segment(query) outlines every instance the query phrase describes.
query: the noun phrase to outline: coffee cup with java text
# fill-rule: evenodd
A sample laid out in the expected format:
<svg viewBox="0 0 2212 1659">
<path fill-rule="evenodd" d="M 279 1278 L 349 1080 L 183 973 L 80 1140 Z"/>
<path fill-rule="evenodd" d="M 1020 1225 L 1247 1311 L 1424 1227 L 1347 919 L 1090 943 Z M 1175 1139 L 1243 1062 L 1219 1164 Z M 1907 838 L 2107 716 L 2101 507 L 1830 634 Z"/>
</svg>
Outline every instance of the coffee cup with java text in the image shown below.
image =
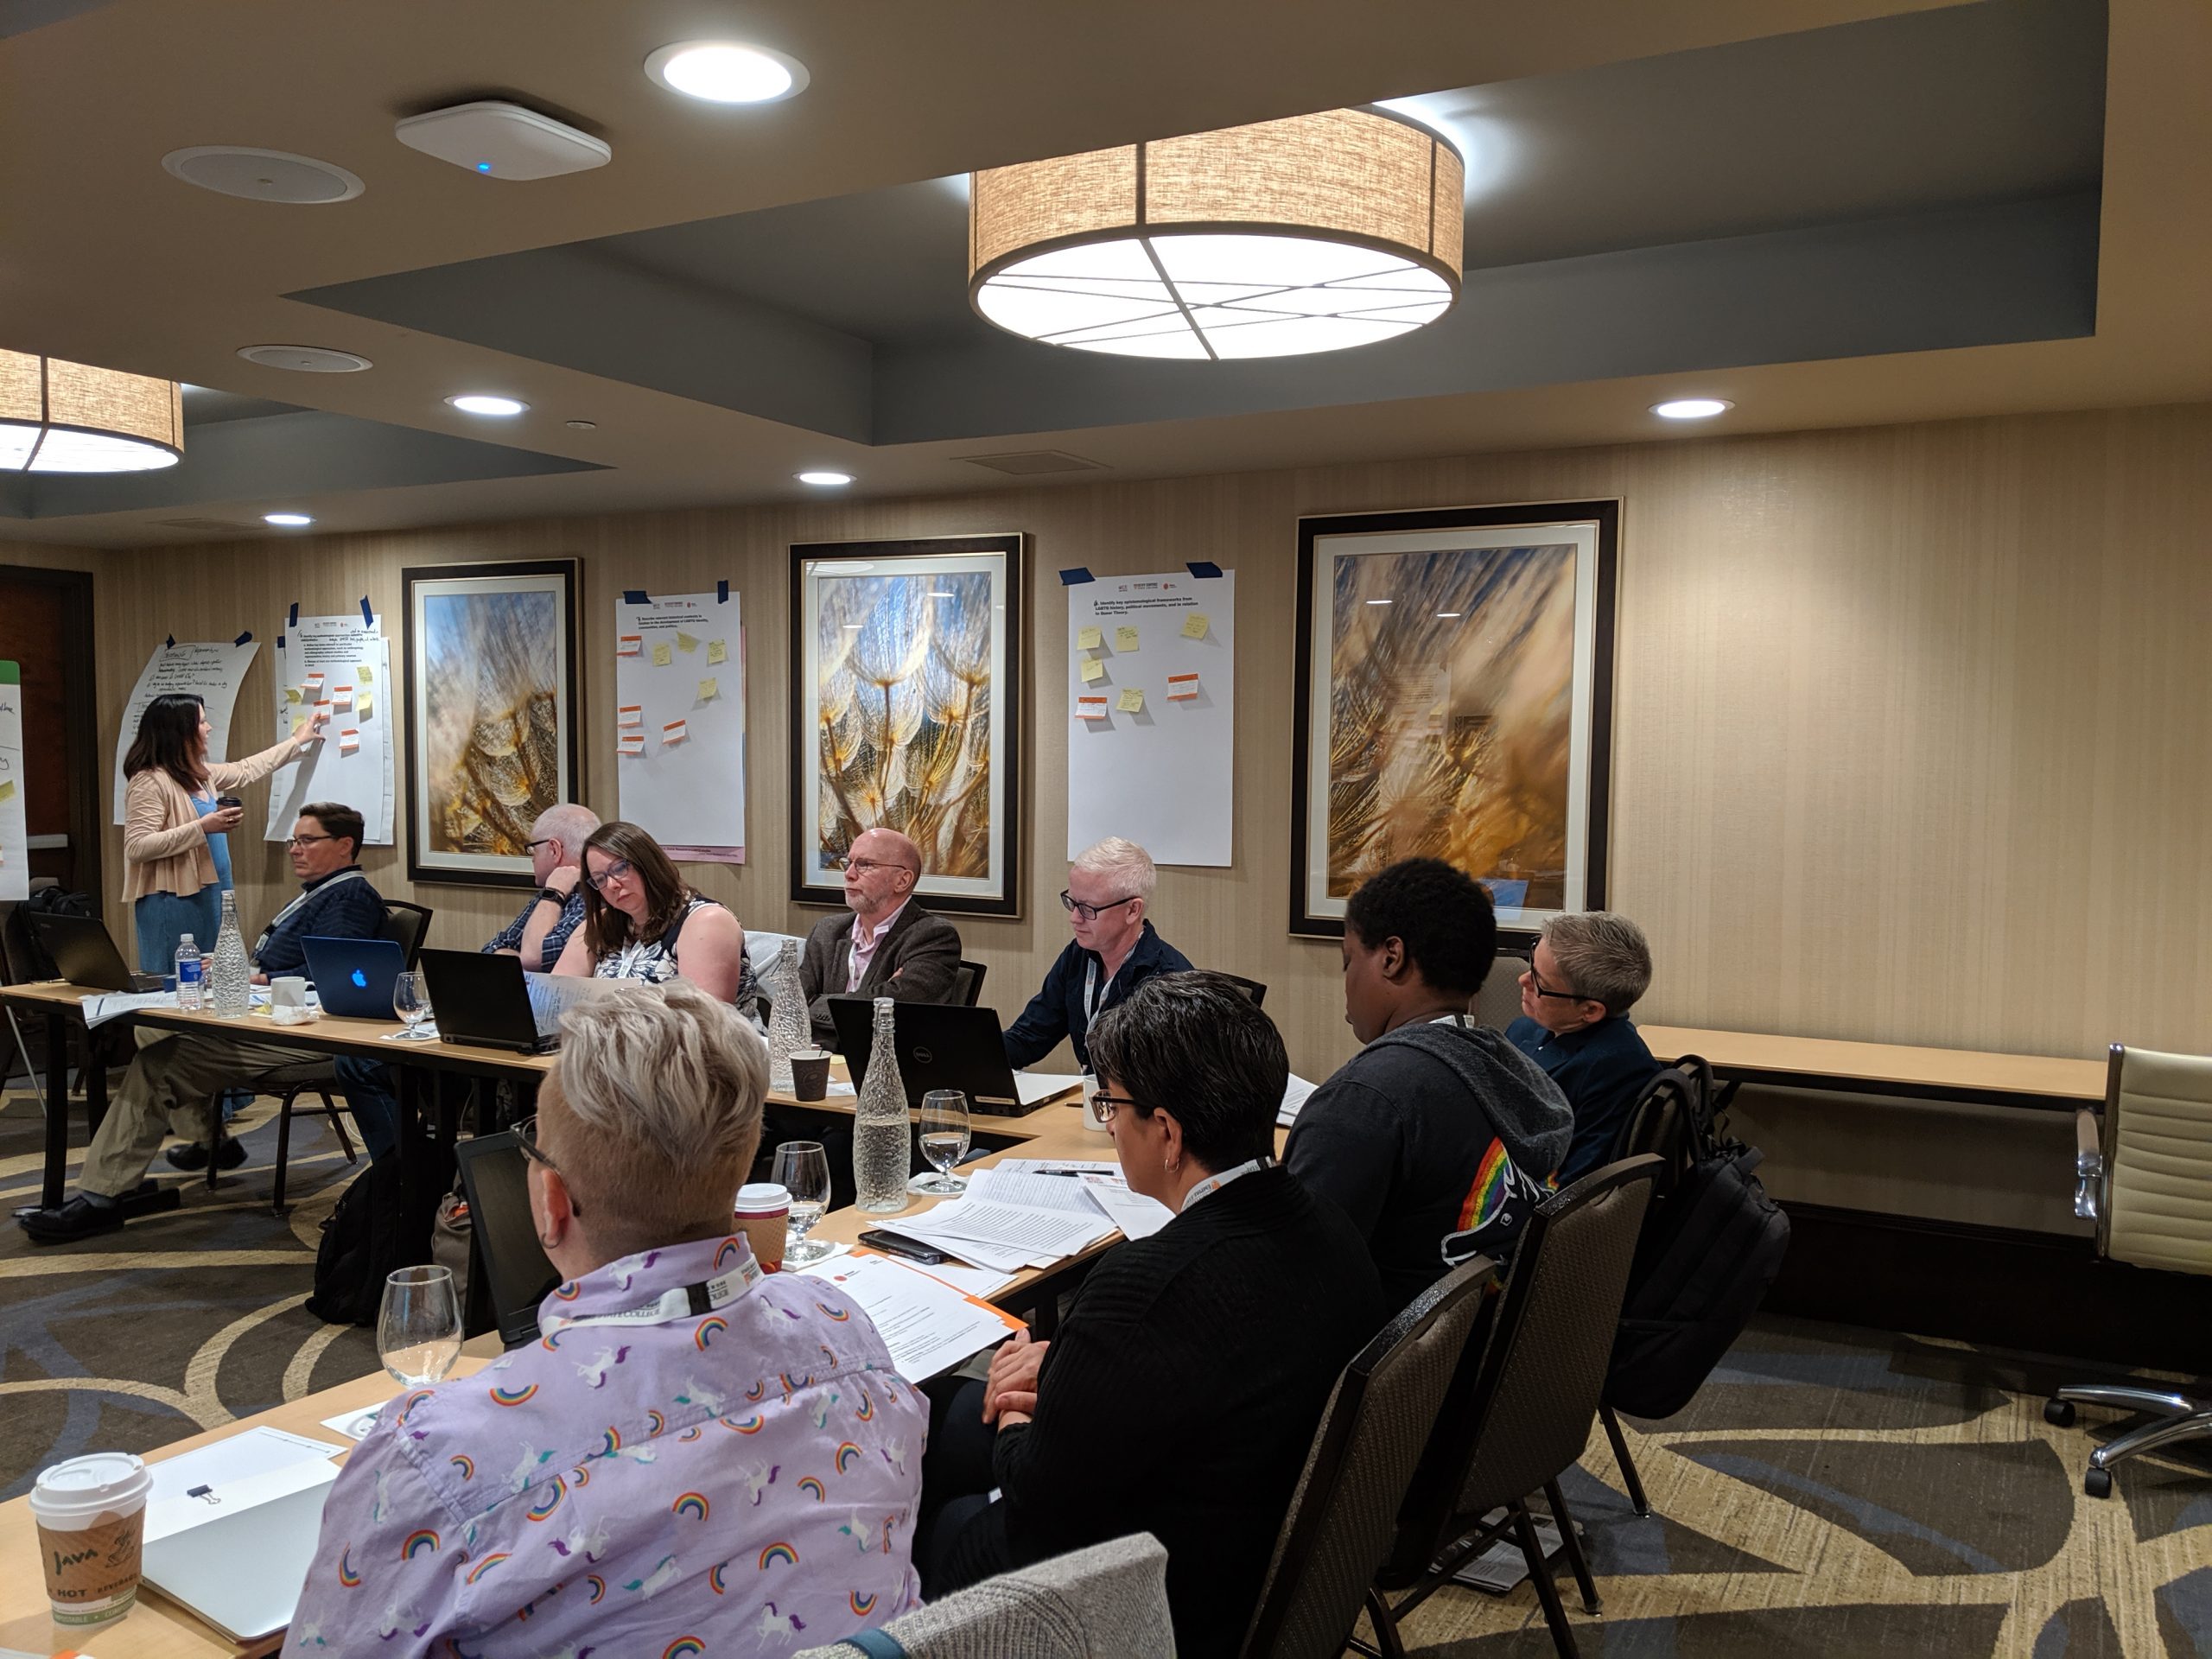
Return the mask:
<svg viewBox="0 0 2212 1659">
<path fill-rule="evenodd" d="M 125 1614 L 135 1603 L 141 1576 L 144 1512 L 153 1478 L 142 1459 L 125 1452 L 101 1452 L 73 1458 L 41 1472 L 29 1497 L 54 1623 L 67 1629 L 82 1629 L 105 1624 Z"/>
</svg>

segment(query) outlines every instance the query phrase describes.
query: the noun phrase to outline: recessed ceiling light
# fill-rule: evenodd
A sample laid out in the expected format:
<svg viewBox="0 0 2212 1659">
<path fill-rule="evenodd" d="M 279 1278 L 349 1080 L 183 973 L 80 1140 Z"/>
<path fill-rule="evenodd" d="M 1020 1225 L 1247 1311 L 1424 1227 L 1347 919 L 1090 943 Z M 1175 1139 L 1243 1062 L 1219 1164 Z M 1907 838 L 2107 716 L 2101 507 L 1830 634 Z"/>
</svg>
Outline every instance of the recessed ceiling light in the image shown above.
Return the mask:
<svg viewBox="0 0 2212 1659">
<path fill-rule="evenodd" d="M 1661 403 L 1651 406 L 1651 412 L 1663 418 L 1673 420 L 1697 420 L 1716 416 L 1734 407 L 1732 401 L 1710 398 L 1682 398 Z"/>
<path fill-rule="evenodd" d="M 823 487 L 836 487 L 849 485 L 854 480 L 851 474 L 832 470 L 808 470 L 794 474 L 798 480 L 807 485 Z"/>
<path fill-rule="evenodd" d="M 529 405 L 520 401 L 505 396 L 486 394 L 468 394 L 449 397 L 445 401 L 460 411 L 483 416 L 511 417 L 525 411 Z"/>
<path fill-rule="evenodd" d="M 794 58 L 766 48 L 732 41 L 689 41 L 661 47 L 646 58 L 645 67 L 650 78 L 671 91 L 703 100 L 728 104 L 758 104 L 786 99 L 806 89 L 810 77 L 806 67 Z"/>
<path fill-rule="evenodd" d="M 311 524 L 315 521 L 310 515 L 292 512 L 273 512 L 263 515 L 264 522 L 272 526 L 286 528 L 303 527 Z"/>
</svg>

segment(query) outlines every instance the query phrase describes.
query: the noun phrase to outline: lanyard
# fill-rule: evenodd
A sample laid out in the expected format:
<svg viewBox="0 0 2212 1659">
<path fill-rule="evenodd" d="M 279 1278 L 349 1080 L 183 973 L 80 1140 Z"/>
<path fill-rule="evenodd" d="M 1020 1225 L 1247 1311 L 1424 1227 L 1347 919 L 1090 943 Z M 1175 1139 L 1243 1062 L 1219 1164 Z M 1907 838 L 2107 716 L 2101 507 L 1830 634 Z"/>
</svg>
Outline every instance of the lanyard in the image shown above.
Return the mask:
<svg viewBox="0 0 2212 1659">
<path fill-rule="evenodd" d="M 1242 1177 L 1270 1167 L 1276 1160 L 1271 1156 L 1253 1159 L 1209 1177 L 1193 1185 L 1182 1201 L 1182 1208 L 1185 1211 L 1198 1200 Z"/>
<path fill-rule="evenodd" d="M 619 1312 L 569 1318 L 550 1312 L 541 1316 L 541 1327 L 548 1332 L 589 1325 L 652 1325 L 716 1311 L 734 1302 L 760 1281 L 763 1273 L 757 1262 L 748 1255 L 738 1272 L 700 1283 L 673 1288 L 650 1301 Z"/>
<path fill-rule="evenodd" d="M 1096 956 L 1086 953 L 1086 973 L 1083 995 L 1085 1027 L 1095 1020 L 1103 996 L 1110 993 L 1111 987 L 1120 970 L 1109 977 L 1103 990 L 1097 984 L 1097 975 L 1100 961 Z M 1124 969 L 1134 954 L 1133 947 L 1128 957 L 1125 957 L 1122 965 Z"/>
<path fill-rule="evenodd" d="M 365 880 L 363 873 L 356 868 L 340 872 L 314 887 L 304 890 L 279 912 L 257 938 L 253 952 L 257 957 L 273 935 L 310 899 L 347 880 Z"/>
</svg>

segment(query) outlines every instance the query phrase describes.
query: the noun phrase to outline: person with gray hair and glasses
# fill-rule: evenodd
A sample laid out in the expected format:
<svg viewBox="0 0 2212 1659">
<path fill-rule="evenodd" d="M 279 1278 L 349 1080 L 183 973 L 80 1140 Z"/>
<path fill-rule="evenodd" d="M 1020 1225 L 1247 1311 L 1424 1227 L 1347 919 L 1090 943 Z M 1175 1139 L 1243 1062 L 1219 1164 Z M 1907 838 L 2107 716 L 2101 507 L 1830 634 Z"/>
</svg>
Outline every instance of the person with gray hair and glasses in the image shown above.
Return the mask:
<svg viewBox="0 0 2212 1659">
<path fill-rule="evenodd" d="M 986 1381 L 931 1385 L 932 1421 L 916 1561 L 932 1599 L 1012 1567 L 1135 1532 L 1150 1531 L 1167 1549 L 1166 1589 L 1179 1653 L 1233 1654 L 1252 1616 L 1277 1534 L 1330 1393 L 1343 1366 L 1385 1323 L 1382 1287 L 1363 1238 L 1338 1209 L 1310 1192 L 1274 1160 L 1274 1119 L 1289 1070 L 1280 1033 L 1234 982 L 1219 975 L 1185 971 L 1154 976 L 1091 1023 L 1089 1045 L 1128 1185 L 1177 1213 L 1158 1233 L 1114 1248 L 1080 1285 L 1051 1343 L 1020 1340 L 1000 1350 Z"/>
<path fill-rule="evenodd" d="M 1043 985 L 1003 1037 L 1007 1062 L 1016 1069 L 1036 1064 L 1067 1039 L 1080 1071 L 1093 1071 L 1086 1039 L 1089 1027 L 1102 1011 L 1116 1006 L 1153 976 L 1192 969 L 1189 959 L 1159 937 L 1147 916 L 1158 880 L 1157 867 L 1143 848 L 1122 837 L 1109 837 L 1080 852 L 1071 864 L 1068 887 L 1059 894 L 1073 937 L 1046 975 Z"/>
<path fill-rule="evenodd" d="M 1560 1188 L 1609 1161 L 1620 1128 L 1645 1087 L 1661 1069 L 1628 1014 L 1649 987 L 1653 969 L 1648 942 L 1637 924 L 1616 912 L 1590 912 L 1558 914 L 1543 925 L 1528 969 L 1520 976 L 1522 1015 L 1507 1027 L 1506 1038 L 1543 1068 L 1566 1096 L 1573 1113 L 1573 1139 L 1555 1178 Z"/>
<path fill-rule="evenodd" d="M 545 809 L 532 823 L 524 849 L 531 856 L 533 877 L 539 886 L 511 923 L 481 948 L 485 953 L 518 955 L 527 972 L 550 972 L 585 916 L 582 862 L 586 840 L 601 828 L 601 821 L 589 808 L 575 803 L 562 803 Z"/>
</svg>

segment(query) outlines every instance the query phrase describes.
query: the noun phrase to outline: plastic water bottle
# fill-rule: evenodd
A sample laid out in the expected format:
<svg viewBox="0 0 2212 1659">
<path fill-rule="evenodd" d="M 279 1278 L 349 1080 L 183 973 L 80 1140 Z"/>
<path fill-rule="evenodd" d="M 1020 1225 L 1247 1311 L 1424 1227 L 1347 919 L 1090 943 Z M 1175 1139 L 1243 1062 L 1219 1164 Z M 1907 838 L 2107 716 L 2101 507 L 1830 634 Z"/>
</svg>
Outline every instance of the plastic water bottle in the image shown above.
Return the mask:
<svg viewBox="0 0 2212 1659">
<path fill-rule="evenodd" d="M 191 933 L 182 933 L 175 953 L 174 965 L 179 1009 L 185 1012 L 199 1012 L 202 1006 L 203 976 L 201 954 Z"/>
<path fill-rule="evenodd" d="M 213 1014 L 221 1018 L 245 1018 L 250 1008 L 251 969 L 238 923 L 234 893 L 226 891 L 222 896 L 221 923 L 214 950 L 209 983 Z"/>
<path fill-rule="evenodd" d="M 767 1035 L 770 1058 L 770 1089 L 787 1092 L 794 1089 L 791 1054 L 812 1047 L 809 1014 L 798 969 L 799 944 L 794 939 L 785 940 L 766 975 L 768 989 L 772 1001 Z"/>
<path fill-rule="evenodd" d="M 874 1001 L 874 1031 L 869 1062 L 857 1096 L 854 1138 L 854 1162 L 857 1205 L 865 1211 L 887 1212 L 902 1210 L 908 1202 L 906 1185 L 910 1167 L 911 1130 L 907 1097 L 895 1055 L 893 999 L 880 996 Z"/>
</svg>

